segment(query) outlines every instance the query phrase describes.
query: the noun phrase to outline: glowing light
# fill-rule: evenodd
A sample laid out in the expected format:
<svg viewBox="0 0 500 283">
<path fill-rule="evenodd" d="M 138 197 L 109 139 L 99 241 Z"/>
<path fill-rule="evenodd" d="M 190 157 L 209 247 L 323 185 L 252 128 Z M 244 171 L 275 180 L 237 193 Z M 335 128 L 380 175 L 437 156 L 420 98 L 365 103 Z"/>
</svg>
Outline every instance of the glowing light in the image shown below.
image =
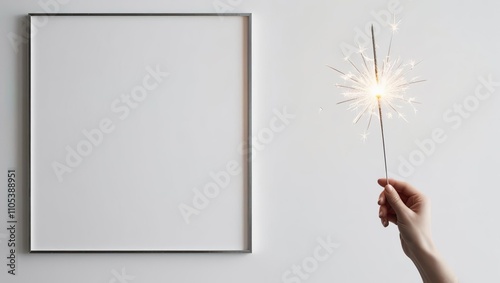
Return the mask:
<svg viewBox="0 0 500 283">
<path fill-rule="evenodd" d="M 382 98 L 382 95 L 383 97 L 385 91 L 384 87 L 378 84 L 372 86 L 371 93 L 378 99 Z"/>
<path fill-rule="evenodd" d="M 391 29 L 393 33 L 397 32 L 399 29 L 398 24 L 399 26 L 400 21 L 396 21 L 395 14 L 393 17 L 393 21 L 390 25 Z"/>
<path fill-rule="evenodd" d="M 363 117 L 367 117 L 368 123 L 365 132 L 368 132 L 371 122 L 373 116 L 379 116 L 378 110 L 379 106 L 388 111 L 387 116 L 392 117 L 393 112 L 396 116 L 406 121 L 406 117 L 403 113 L 406 105 L 416 113 L 415 104 L 419 103 L 413 98 L 406 98 L 405 96 L 407 91 L 412 84 L 423 82 L 419 77 L 407 78 L 408 74 L 419 64 L 412 59 L 405 63 L 399 58 L 392 59 L 391 55 L 391 51 L 393 36 L 398 29 L 399 21 L 394 20 L 391 26 L 391 37 L 386 55 L 382 61 L 377 65 L 376 61 L 376 46 L 373 36 L 373 57 L 369 57 L 365 52 L 368 47 L 359 46 L 359 56 L 358 60 L 344 56 L 344 58 L 353 68 L 352 72 L 344 72 L 336 68 L 329 67 L 340 74 L 341 79 L 344 80 L 344 84 L 336 84 L 336 86 L 344 90 L 342 93 L 345 99 L 337 104 L 349 103 L 348 109 L 357 113 L 352 123 L 358 123 Z M 362 135 L 362 139 L 366 139 L 366 135 Z"/>
<path fill-rule="evenodd" d="M 358 63 L 344 55 L 344 59 L 354 68 L 354 72 L 344 72 L 332 67 L 329 67 L 339 73 L 345 82 L 344 84 L 337 84 L 337 87 L 344 89 L 343 95 L 345 99 L 337 104 L 349 103 L 348 109 L 358 112 L 357 113 L 352 123 L 358 123 L 361 118 L 366 115 L 368 118 L 368 124 L 365 131 L 361 135 L 363 142 L 368 138 L 368 132 L 373 116 L 377 116 L 380 122 L 383 152 L 384 156 L 385 174 L 387 182 L 389 184 L 387 165 L 387 160 L 384 131 L 382 109 L 390 109 L 386 117 L 391 118 L 395 112 L 398 117 L 406 121 L 406 117 L 402 112 L 405 105 L 411 106 L 415 113 L 417 111 L 413 104 L 417 103 L 414 98 L 406 98 L 405 94 L 410 85 L 422 82 L 418 77 L 407 78 L 408 73 L 413 70 L 418 63 L 412 60 L 405 64 L 401 59 L 391 59 L 391 49 L 394 34 L 398 31 L 399 22 L 394 18 L 393 22 L 390 26 L 392 32 L 386 56 L 382 61 L 381 67 L 377 62 L 377 46 L 375 42 L 374 30 L 372 24 L 371 31 L 373 58 L 368 57 L 365 53 L 366 47 L 359 46 L 359 59 Z"/>
</svg>

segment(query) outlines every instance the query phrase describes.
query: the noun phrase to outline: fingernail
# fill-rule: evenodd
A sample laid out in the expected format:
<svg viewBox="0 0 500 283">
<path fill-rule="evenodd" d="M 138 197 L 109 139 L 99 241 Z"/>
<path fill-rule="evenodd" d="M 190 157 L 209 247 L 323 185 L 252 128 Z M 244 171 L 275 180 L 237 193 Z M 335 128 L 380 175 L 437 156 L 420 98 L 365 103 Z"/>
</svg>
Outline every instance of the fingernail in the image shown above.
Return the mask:
<svg viewBox="0 0 500 283">
<path fill-rule="evenodd" d="M 389 184 L 386 186 L 386 190 L 390 192 L 394 190 L 395 190 L 393 186 Z"/>
<path fill-rule="evenodd" d="M 379 212 L 379 217 L 381 218 L 383 214 L 381 213 L 383 212 Z"/>
<path fill-rule="evenodd" d="M 378 200 L 378 204 L 380 205 L 382 201 L 382 200 L 381 196 Z"/>
</svg>

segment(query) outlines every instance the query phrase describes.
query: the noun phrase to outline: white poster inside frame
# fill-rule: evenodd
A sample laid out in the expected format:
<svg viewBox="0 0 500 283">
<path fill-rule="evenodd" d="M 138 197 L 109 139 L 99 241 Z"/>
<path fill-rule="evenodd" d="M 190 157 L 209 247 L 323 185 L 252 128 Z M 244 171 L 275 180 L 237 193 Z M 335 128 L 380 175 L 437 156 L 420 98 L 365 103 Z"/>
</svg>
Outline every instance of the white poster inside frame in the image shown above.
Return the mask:
<svg viewBox="0 0 500 283">
<path fill-rule="evenodd" d="M 250 147 L 251 125 L 251 14 L 30 14 L 29 72 L 30 100 L 30 252 L 251 252 L 251 152 Z"/>
</svg>

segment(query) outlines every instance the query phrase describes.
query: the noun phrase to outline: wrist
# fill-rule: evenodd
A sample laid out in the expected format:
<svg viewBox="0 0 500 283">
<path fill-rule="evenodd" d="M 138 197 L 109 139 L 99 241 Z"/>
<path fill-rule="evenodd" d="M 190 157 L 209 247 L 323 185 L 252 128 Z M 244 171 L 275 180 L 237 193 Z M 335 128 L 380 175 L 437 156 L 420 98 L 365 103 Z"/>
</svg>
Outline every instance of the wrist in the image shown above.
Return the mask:
<svg viewBox="0 0 500 283">
<path fill-rule="evenodd" d="M 407 252 L 407 256 L 413 261 L 425 259 L 433 256 L 438 253 L 431 236 L 430 233 L 417 232 L 412 237 L 408 239 L 402 234 L 402 241 L 406 242 Z"/>
<path fill-rule="evenodd" d="M 424 259 L 436 257 L 438 253 L 433 241 L 431 237 L 429 237 L 423 236 L 419 241 L 409 246 L 410 251 L 413 258 L 417 260 L 420 259 Z"/>
<path fill-rule="evenodd" d="M 429 241 L 424 244 L 413 247 L 410 258 L 414 263 L 418 270 L 422 278 L 424 283 L 457 283 L 458 281 L 454 274 L 445 263 L 440 254 L 435 247 L 433 242 Z"/>
<path fill-rule="evenodd" d="M 418 267 L 424 267 L 429 264 L 433 264 L 435 262 L 439 260 L 439 255 L 433 243 L 428 243 L 424 245 L 417 245 L 411 248 L 410 247 L 410 252 L 409 257 L 417 266 Z"/>
</svg>

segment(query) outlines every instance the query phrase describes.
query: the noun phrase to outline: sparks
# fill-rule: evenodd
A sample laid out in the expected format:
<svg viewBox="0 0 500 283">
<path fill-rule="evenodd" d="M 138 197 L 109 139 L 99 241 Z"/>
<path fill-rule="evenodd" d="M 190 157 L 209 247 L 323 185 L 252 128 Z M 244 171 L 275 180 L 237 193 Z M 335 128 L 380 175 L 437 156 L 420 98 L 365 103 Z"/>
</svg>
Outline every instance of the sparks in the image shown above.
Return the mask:
<svg viewBox="0 0 500 283">
<path fill-rule="evenodd" d="M 363 132 L 365 133 L 361 134 L 362 141 L 365 142 L 367 140 L 369 133 L 367 132 Z"/>
<path fill-rule="evenodd" d="M 419 63 L 411 60 L 407 63 L 403 63 L 402 59 L 391 59 L 391 49 L 394 34 L 399 30 L 398 24 L 401 23 L 394 18 L 393 23 L 389 24 L 392 32 L 386 56 L 382 61 L 380 65 L 377 61 L 377 48 L 372 24 L 371 33 L 373 58 L 369 58 L 365 53 L 366 47 L 359 46 L 359 63 L 357 63 L 348 56 L 344 56 L 344 60 L 348 62 L 354 69 L 353 72 L 344 72 L 336 68 L 328 66 L 341 75 L 339 76 L 344 80 L 344 84 L 336 84 L 337 87 L 344 89 L 343 95 L 346 99 L 337 103 L 338 104 L 348 103 L 348 110 L 353 110 L 357 113 L 353 121 L 354 124 L 358 123 L 365 115 L 368 119 L 368 124 L 365 130 L 361 136 L 363 141 L 367 140 L 369 130 L 373 116 L 378 117 L 382 136 L 382 141 L 386 179 L 388 184 L 387 161 L 383 120 L 382 109 L 388 110 L 387 117 L 392 118 L 394 113 L 400 118 L 406 121 L 406 117 L 404 113 L 404 106 L 409 106 L 416 113 L 417 111 L 413 104 L 417 103 L 414 98 L 406 98 L 405 94 L 407 90 L 411 85 L 424 82 L 417 77 L 407 78 L 408 73 Z"/>
<path fill-rule="evenodd" d="M 399 29 L 399 25 L 400 21 L 396 21 L 396 18 L 394 14 L 393 17 L 393 22 L 391 23 L 390 24 L 391 29 L 393 33 L 397 32 Z"/>
<path fill-rule="evenodd" d="M 353 123 L 358 123 L 363 117 L 367 117 L 369 123 L 372 117 L 370 116 L 378 116 L 378 105 L 390 112 L 386 115 L 391 118 L 394 114 L 398 117 L 405 119 L 404 111 L 405 106 L 409 107 L 416 113 L 415 104 L 419 103 L 413 98 L 406 98 L 405 94 L 409 87 L 414 84 L 425 82 L 417 77 L 407 78 L 408 73 L 413 70 L 417 64 L 413 59 L 405 63 L 399 58 L 393 60 L 389 50 L 383 61 L 377 65 L 375 38 L 372 33 L 374 55 L 372 59 L 365 54 L 366 47 L 359 47 L 359 54 L 361 62 L 357 64 L 354 60 L 346 56 L 345 59 L 353 68 L 353 72 L 344 72 L 336 68 L 329 67 L 338 73 L 344 82 L 335 85 L 345 91 L 341 94 L 346 98 L 338 104 L 348 103 L 348 110 L 354 110 L 356 113 Z M 391 26 L 392 34 L 396 32 L 399 22 L 395 22 Z M 392 45 L 392 35 L 389 47 Z"/>
</svg>

